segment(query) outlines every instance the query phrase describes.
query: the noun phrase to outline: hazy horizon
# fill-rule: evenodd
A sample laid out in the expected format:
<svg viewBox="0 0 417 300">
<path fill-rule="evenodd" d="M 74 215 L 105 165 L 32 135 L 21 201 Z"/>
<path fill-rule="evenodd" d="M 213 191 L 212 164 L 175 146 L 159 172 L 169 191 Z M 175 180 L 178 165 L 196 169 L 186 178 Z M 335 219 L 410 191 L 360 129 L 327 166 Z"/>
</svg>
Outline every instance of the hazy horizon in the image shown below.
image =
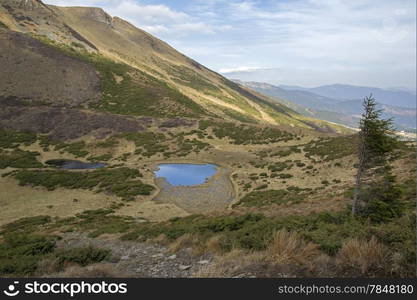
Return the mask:
<svg viewBox="0 0 417 300">
<path fill-rule="evenodd" d="M 350 84 L 342 82 L 332 82 L 323 84 L 315 85 L 288 84 L 277 81 L 277 82 L 272 81 L 250 80 L 246 80 L 237 78 L 241 76 L 234 77 L 229 74 L 235 74 L 235 72 L 230 73 L 223 73 L 223 75 L 230 80 L 235 81 L 251 82 L 264 83 L 279 87 L 305 88 L 308 89 L 334 85 L 344 85 L 358 87 L 369 87 L 383 89 L 383 90 L 400 91 L 416 93 L 417 92 L 416 88 L 410 88 L 403 86 L 382 87 L 376 86 L 370 86 L 354 84 Z"/>
</svg>

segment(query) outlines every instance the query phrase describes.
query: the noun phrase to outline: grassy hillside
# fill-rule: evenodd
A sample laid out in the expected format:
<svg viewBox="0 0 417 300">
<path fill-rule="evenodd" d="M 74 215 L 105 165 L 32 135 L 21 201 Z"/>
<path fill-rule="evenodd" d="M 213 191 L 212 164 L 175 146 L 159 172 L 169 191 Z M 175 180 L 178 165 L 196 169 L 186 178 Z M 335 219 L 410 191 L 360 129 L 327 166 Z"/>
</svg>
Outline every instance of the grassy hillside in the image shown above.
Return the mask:
<svg viewBox="0 0 417 300">
<path fill-rule="evenodd" d="M 282 105 L 276 103 L 241 87 L 183 55 L 165 43 L 119 18 L 110 16 L 101 9 L 84 7 L 59 7 L 45 5 L 38 1 L 20 1 L 8 0 L 0 5 L 0 20 L 12 30 L 24 33 L 48 43 L 57 46 L 67 54 L 91 65 L 100 73 L 101 99 L 100 103 L 89 107 L 119 114 L 137 115 L 157 117 L 199 117 L 203 114 L 215 115 L 233 121 L 253 122 L 296 127 L 315 130 L 319 128 L 324 131 L 343 132 L 343 128 L 311 119 L 306 122 L 304 117 Z M 80 86 L 76 79 L 69 76 L 71 72 L 60 75 L 61 69 L 54 72 L 40 72 L 48 78 L 41 79 L 35 76 L 37 69 L 52 69 L 45 64 L 35 67 L 35 56 L 40 54 L 50 60 L 54 52 L 41 54 L 48 48 L 36 47 L 29 50 L 34 57 L 26 59 L 21 72 L 15 69 L 16 78 L 1 88 L 6 92 L 4 96 L 13 96 L 41 102 L 53 101 L 70 102 L 67 98 L 72 96 L 79 100 L 74 104 L 83 106 L 87 102 L 97 102 L 97 93 L 93 96 L 89 94 L 71 95 L 77 88 L 65 86 L 65 90 L 59 93 L 59 89 L 53 89 L 55 94 L 50 95 L 51 91 L 42 90 L 48 81 L 58 87 L 64 82 L 70 85 Z M 97 89 L 97 79 L 89 78 L 86 72 L 78 70 L 73 74 L 83 74 L 82 84 L 89 84 Z M 10 51 L 8 61 L 19 60 L 17 51 Z M 31 89 L 20 86 L 18 82 L 32 81 Z M 17 49 L 26 48 L 23 44 L 12 41 L 11 45 Z M 7 31 L 3 28 L 2 39 L 10 41 Z M 34 43 L 31 39 L 18 36 L 27 44 Z M 77 65 L 68 60 L 68 65 Z M 81 86 L 80 91 L 86 90 Z M 38 90 L 32 91 L 35 86 Z M 61 97 L 64 92 L 66 97 Z"/>
<path fill-rule="evenodd" d="M 98 8 L 64 8 L 44 5 L 39 1 L 4 0 L 0 7 L 0 63 L 14 75 L 1 78 L 0 87 L 0 276 L 124 276 L 147 277 L 167 276 L 186 277 L 336 277 L 340 276 L 407 277 L 415 276 L 415 144 L 402 142 L 391 161 L 401 192 L 401 213 L 385 222 L 351 218 L 348 212 L 354 182 L 358 137 L 340 126 L 300 115 L 290 108 L 226 79 L 176 51 L 168 45 L 118 18 L 113 18 Z M 219 171 L 200 186 L 169 186 L 154 174 L 160 163 L 213 163 Z M 102 169 L 62 169 L 50 162 L 64 160 L 105 163 Z"/>
</svg>

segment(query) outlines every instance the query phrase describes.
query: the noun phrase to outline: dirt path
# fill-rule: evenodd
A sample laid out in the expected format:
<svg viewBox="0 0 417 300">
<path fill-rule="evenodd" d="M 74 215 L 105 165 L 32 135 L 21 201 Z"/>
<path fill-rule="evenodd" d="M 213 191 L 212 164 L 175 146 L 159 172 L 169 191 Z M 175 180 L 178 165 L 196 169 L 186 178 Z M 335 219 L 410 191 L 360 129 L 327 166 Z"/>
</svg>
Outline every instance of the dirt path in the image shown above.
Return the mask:
<svg viewBox="0 0 417 300">
<path fill-rule="evenodd" d="M 82 234 L 74 233 L 66 233 L 63 237 L 57 244 L 57 248 L 69 248 L 89 246 L 111 250 L 112 255 L 107 263 L 111 265 L 119 272 L 133 277 L 158 278 L 185 278 L 189 277 L 202 267 L 210 264 L 212 258 L 208 255 L 193 256 L 190 249 L 181 250 L 174 254 L 170 253 L 167 247 L 154 244 L 123 241 L 113 238 L 89 238 Z"/>
</svg>

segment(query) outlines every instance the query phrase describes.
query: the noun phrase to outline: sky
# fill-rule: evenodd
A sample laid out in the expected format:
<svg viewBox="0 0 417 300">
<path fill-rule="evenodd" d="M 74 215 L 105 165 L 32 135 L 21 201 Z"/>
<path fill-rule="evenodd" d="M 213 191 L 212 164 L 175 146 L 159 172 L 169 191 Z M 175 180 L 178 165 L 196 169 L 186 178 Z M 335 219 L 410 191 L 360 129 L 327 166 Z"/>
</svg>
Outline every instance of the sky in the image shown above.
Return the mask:
<svg viewBox="0 0 417 300">
<path fill-rule="evenodd" d="M 338 83 L 386 88 L 399 87 L 416 89 L 416 0 L 410 0 L 252 0 L 100 0 L 43 0 L 48 4 L 67 6 L 90 6 L 101 7 L 111 15 L 120 17 L 163 40 L 181 52 L 210 68 L 230 78 L 268 82 L 273 84 L 294 85 L 310 87 Z"/>
</svg>

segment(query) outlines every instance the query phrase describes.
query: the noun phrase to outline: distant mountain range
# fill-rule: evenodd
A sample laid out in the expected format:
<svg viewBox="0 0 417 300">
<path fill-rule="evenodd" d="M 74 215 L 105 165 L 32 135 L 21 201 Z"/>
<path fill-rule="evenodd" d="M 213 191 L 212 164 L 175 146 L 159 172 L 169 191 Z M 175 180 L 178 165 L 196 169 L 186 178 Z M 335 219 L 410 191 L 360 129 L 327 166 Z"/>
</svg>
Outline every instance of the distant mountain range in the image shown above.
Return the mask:
<svg viewBox="0 0 417 300">
<path fill-rule="evenodd" d="M 236 82 L 273 98 L 277 101 L 290 107 L 296 111 L 306 116 L 318 118 L 354 127 L 356 127 L 362 111 L 362 99 L 366 96 L 372 94 L 379 104 L 385 118 L 394 118 L 395 126 L 400 130 L 416 129 L 416 96 L 410 91 L 398 91 L 369 87 L 362 87 L 338 84 L 309 88 L 294 86 L 275 86 L 267 83 L 255 82 L 245 82 L 236 80 Z"/>
</svg>

